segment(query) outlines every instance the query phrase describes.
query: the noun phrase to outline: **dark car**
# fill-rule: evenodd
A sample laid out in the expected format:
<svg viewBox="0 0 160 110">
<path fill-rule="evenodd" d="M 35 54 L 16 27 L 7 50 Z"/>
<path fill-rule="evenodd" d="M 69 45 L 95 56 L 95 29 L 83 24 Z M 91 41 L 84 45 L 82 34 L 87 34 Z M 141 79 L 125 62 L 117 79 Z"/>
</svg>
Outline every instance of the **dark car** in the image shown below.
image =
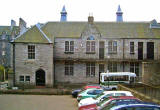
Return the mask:
<svg viewBox="0 0 160 110">
<path fill-rule="evenodd" d="M 72 90 L 72 97 L 76 98 L 78 95 L 78 93 L 82 91 L 82 89 L 76 89 Z"/>
<path fill-rule="evenodd" d="M 143 103 L 145 104 L 141 103 L 139 104 L 127 104 L 115 106 L 109 109 L 105 109 L 108 110 L 160 110 L 160 105 L 149 104 Z"/>
</svg>

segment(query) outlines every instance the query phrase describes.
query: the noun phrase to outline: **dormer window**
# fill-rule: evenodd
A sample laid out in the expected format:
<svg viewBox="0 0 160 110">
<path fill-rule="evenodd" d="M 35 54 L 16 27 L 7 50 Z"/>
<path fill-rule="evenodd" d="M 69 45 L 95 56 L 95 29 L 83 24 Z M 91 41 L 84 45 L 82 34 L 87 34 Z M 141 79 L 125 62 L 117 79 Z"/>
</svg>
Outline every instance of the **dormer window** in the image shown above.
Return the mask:
<svg viewBox="0 0 160 110">
<path fill-rule="evenodd" d="M 86 45 L 86 53 L 90 54 L 94 54 L 95 52 L 95 38 L 92 36 L 91 36 L 87 38 Z"/>
<path fill-rule="evenodd" d="M 91 36 L 86 39 L 88 40 L 95 40 L 95 39 L 91 34 Z"/>
<path fill-rule="evenodd" d="M 150 24 L 150 28 L 160 28 L 160 23 L 159 25 L 155 19 L 151 21 Z"/>
</svg>

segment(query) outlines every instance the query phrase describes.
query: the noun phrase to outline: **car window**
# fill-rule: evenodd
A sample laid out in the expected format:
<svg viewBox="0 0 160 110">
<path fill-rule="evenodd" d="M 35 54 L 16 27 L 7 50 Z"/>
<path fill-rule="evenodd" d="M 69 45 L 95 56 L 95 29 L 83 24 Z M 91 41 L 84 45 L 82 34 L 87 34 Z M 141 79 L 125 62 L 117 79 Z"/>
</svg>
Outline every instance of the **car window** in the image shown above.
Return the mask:
<svg viewBox="0 0 160 110">
<path fill-rule="evenodd" d="M 160 108 L 154 108 L 154 110 L 160 110 Z"/>
<path fill-rule="evenodd" d="M 126 94 L 124 93 L 115 93 L 115 96 L 126 96 Z"/>
<path fill-rule="evenodd" d="M 92 95 L 94 95 L 94 90 L 91 90 L 87 92 L 87 94 Z"/>
<path fill-rule="evenodd" d="M 102 93 L 102 90 L 94 90 L 94 94 L 96 95 Z"/>
<path fill-rule="evenodd" d="M 118 110 L 136 110 L 134 108 L 130 107 L 124 107 L 120 109 Z"/>
<path fill-rule="evenodd" d="M 160 109 L 153 107 L 136 107 L 135 110 L 160 110 Z"/>
<path fill-rule="evenodd" d="M 108 94 L 102 97 L 101 99 L 103 99 L 107 98 L 111 96 L 115 96 L 113 95 L 115 94 L 112 93 Z"/>
<path fill-rule="evenodd" d="M 93 97 L 93 99 L 97 99 L 103 95 L 105 94 L 103 93 L 100 94 L 95 97 Z"/>
</svg>

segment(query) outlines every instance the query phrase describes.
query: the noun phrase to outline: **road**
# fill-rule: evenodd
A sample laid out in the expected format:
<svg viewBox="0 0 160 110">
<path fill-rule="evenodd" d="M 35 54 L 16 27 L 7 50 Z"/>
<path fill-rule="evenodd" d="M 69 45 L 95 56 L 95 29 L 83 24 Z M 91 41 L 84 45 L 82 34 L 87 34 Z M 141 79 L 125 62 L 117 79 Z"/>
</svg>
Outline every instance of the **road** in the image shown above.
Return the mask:
<svg viewBox="0 0 160 110">
<path fill-rule="evenodd" d="M 73 98 L 69 95 L 38 95 L 0 95 L 0 110 L 77 110 L 77 102 L 75 98 Z"/>
</svg>

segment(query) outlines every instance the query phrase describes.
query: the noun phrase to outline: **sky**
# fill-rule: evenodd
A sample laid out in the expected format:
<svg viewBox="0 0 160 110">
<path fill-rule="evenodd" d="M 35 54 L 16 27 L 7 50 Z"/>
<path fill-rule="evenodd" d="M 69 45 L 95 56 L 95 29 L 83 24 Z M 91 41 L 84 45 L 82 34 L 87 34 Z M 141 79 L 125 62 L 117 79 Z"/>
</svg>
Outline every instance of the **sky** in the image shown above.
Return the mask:
<svg viewBox="0 0 160 110">
<path fill-rule="evenodd" d="M 59 21 L 60 19 L 60 13 L 62 9 L 63 5 L 65 5 L 67 13 L 68 13 L 67 18 L 68 21 L 87 21 L 90 12 L 91 13 L 92 13 L 95 21 L 116 21 L 116 13 L 118 6 L 119 5 L 120 5 L 123 12 L 123 20 L 128 22 L 131 21 L 150 21 L 154 19 L 156 19 L 159 23 L 160 21 L 160 0 L 0 0 L 1 5 L 0 6 L 1 17 L 0 18 L 0 25 L 10 25 L 10 23 L 11 19 L 15 20 L 17 25 L 19 24 L 19 19 L 20 17 L 24 20 L 26 21 L 28 27 L 35 24 L 40 23 L 45 23 L 49 21 Z"/>
</svg>

